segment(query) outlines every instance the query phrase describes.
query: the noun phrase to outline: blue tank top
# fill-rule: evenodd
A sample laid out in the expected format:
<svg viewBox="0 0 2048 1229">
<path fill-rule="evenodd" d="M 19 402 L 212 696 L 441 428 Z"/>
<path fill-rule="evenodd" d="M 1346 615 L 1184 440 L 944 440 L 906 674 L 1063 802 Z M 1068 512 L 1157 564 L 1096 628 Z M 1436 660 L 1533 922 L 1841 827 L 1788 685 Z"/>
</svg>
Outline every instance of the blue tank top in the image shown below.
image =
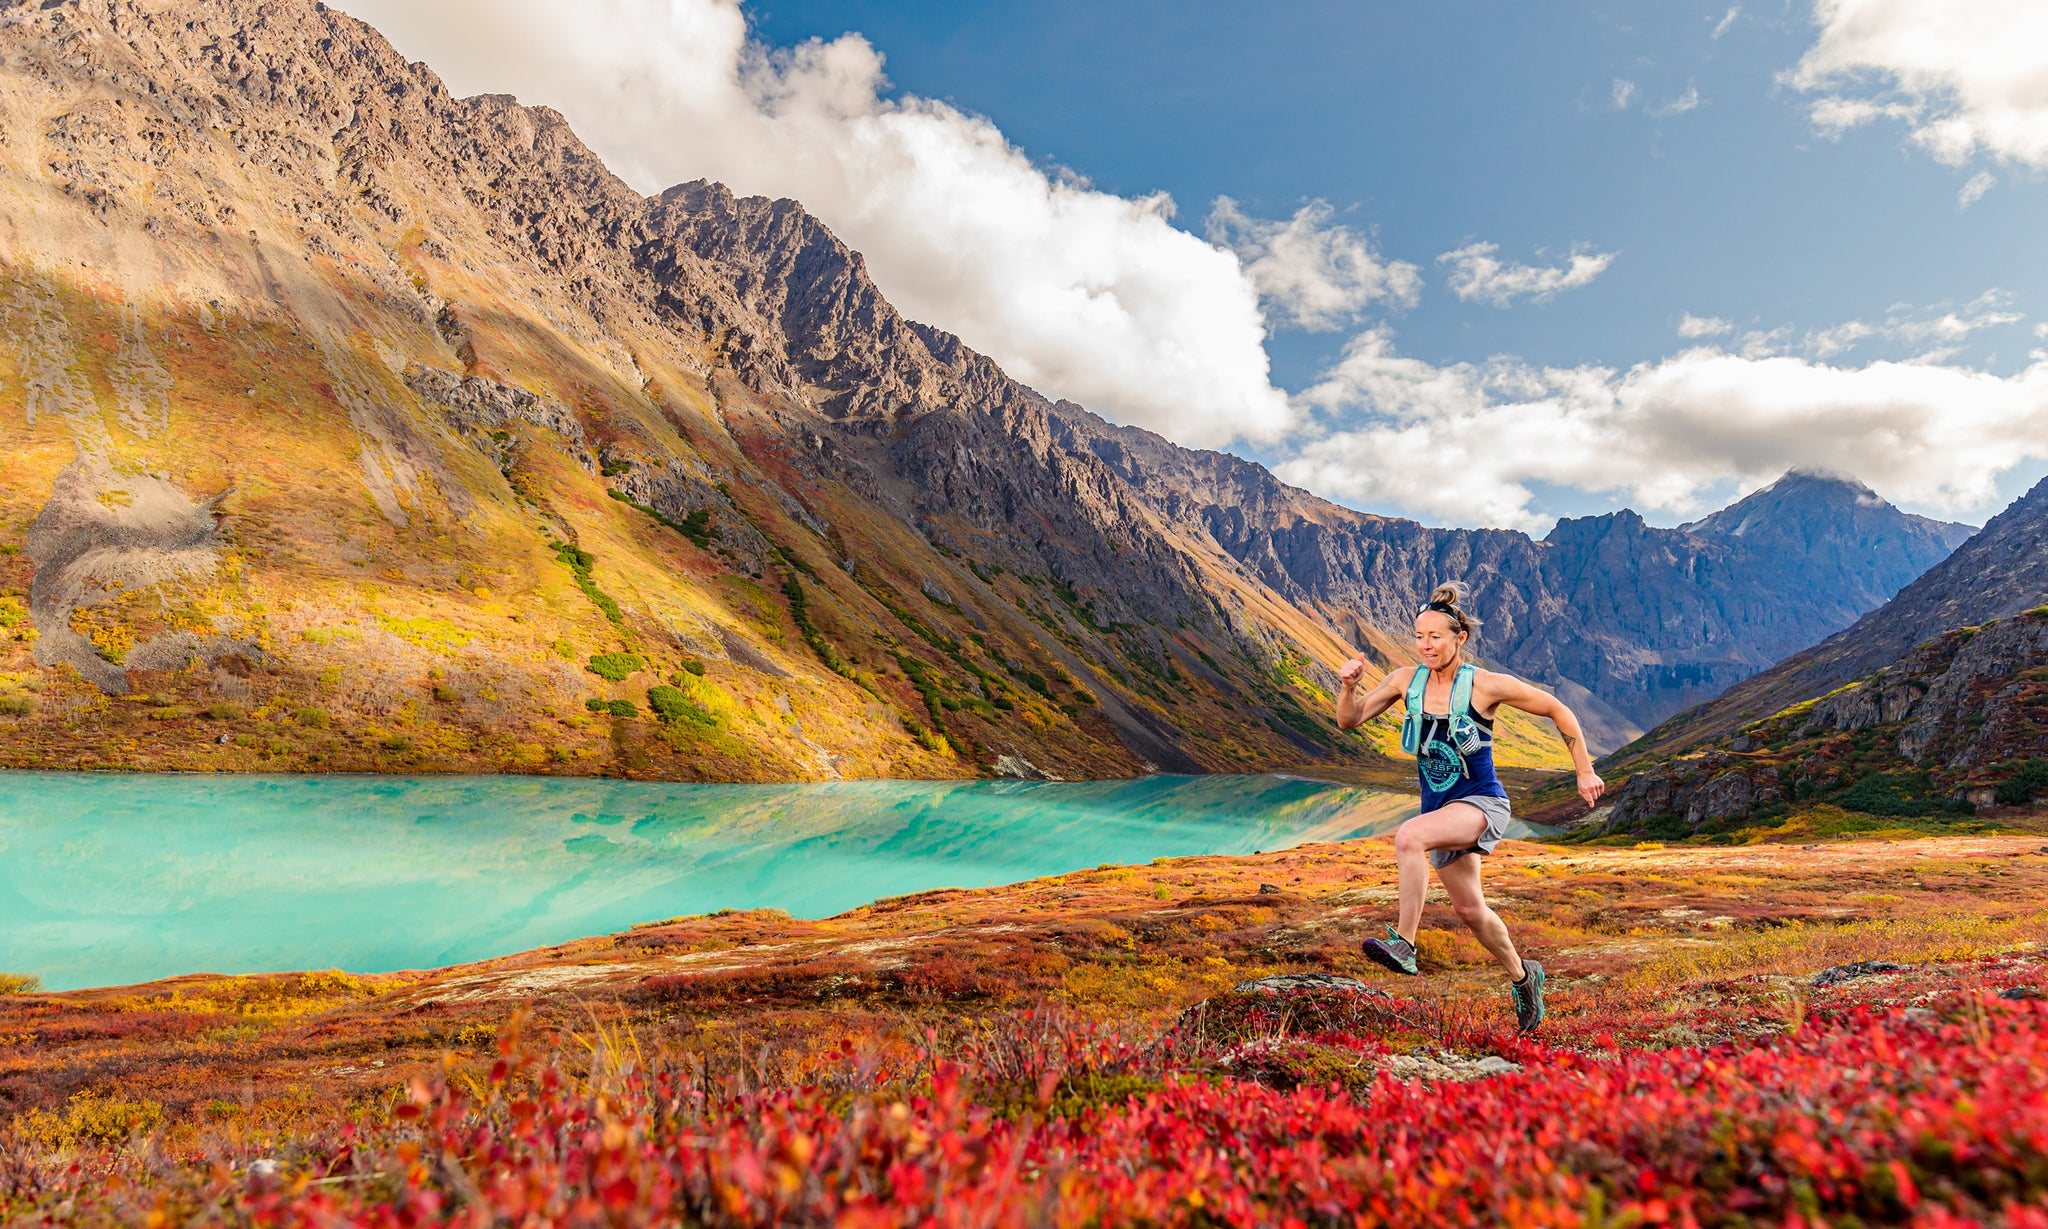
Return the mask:
<svg viewBox="0 0 2048 1229">
<path fill-rule="evenodd" d="M 1482 734 L 1482 744 L 1478 750 L 1460 756 L 1452 746 L 1449 715 L 1425 714 L 1418 755 L 1418 773 L 1422 794 L 1422 812 L 1426 814 L 1459 799 L 1477 796 L 1507 797 L 1507 791 L 1496 775 L 1493 756 L 1493 721 L 1480 716 L 1475 709 L 1467 708 Z"/>
</svg>

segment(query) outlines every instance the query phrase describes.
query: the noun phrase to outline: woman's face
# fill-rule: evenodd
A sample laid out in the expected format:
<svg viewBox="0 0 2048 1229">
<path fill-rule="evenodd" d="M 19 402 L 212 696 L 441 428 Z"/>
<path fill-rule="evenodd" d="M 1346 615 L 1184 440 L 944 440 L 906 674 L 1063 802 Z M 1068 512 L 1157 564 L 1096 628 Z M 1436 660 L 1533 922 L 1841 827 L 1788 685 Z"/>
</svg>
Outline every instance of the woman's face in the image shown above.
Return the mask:
<svg viewBox="0 0 2048 1229">
<path fill-rule="evenodd" d="M 1432 670 L 1438 669 L 1455 655 L 1468 637 L 1465 633 L 1457 631 L 1449 616 L 1430 609 L 1418 615 L 1415 622 L 1416 648 L 1425 665 Z"/>
</svg>

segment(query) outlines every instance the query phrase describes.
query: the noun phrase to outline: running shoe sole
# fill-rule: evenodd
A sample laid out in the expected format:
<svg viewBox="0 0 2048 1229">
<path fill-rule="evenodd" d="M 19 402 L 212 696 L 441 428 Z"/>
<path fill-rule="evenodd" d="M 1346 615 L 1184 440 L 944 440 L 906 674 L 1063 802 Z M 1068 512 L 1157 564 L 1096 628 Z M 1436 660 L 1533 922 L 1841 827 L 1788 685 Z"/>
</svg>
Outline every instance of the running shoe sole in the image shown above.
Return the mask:
<svg viewBox="0 0 2048 1229">
<path fill-rule="evenodd" d="M 1419 975 L 1419 969 L 1411 958 L 1404 964 L 1398 954 L 1390 948 L 1386 941 L 1376 938 L 1368 938 L 1362 945 L 1363 954 L 1393 972 L 1404 975 Z"/>
</svg>

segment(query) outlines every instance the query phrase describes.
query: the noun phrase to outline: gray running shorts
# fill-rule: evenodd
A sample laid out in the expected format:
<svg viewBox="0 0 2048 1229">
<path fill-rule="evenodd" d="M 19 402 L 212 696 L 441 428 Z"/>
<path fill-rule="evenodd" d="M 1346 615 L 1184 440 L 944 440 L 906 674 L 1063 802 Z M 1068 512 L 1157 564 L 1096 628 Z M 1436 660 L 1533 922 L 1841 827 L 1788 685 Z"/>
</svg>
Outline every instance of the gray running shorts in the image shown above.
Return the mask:
<svg viewBox="0 0 2048 1229">
<path fill-rule="evenodd" d="M 1486 827 L 1473 846 L 1462 849 L 1432 850 L 1427 854 L 1432 867 L 1442 868 L 1469 854 L 1489 855 L 1502 838 L 1512 817 L 1508 798 L 1486 795 L 1476 795 L 1457 799 L 1456 802 L 1472 805 L 1481 811 L 1486 821 Z"/>
</svg>

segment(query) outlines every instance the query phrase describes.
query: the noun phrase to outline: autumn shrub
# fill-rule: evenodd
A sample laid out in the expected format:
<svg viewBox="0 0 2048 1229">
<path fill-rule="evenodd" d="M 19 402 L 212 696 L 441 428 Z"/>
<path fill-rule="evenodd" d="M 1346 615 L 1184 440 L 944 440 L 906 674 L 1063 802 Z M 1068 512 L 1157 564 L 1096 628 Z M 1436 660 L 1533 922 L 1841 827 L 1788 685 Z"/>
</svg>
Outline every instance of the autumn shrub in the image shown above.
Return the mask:
<svg viewBox="0 0 2048 1229">
<path fill-rule="evenodd" d="M 1471 966 L 1487 963 L 1493 958 L 1468 933 L 1439 930 L 1418 930 L 1415 945 L 1418 961 L 1423 968 L 1437 970 Z"/>
<path fill-rule="evenodd" d="M 37 709 L 38 702 L 35 696 L 19 692 L 0 693 L 0 716 L 15 718 L 25 718 L 33 715 Z"/>
<path fill-rule="evenodd" d="M 1235 990 L 1210 997 L 1182 1014 L 1176 1027 L 1188 1035 L 1214 1044 L 1229 1045 L 1286 1036 L 1345 1036 L 1365 1038 L 1399 1037 L 1405 1040 L 1422 1035 L 1427 1026 L 1415 1004 L 1370 987 L 1334 986 L 1283 990 Z"/>
<path fill-rule="evenodd" d="M 17 995 L 37 992 L 41 990 L 40 976 L 0 973 L 0 995 Z"/>
<path fill-rule="evenodd" d="M 716 726 L 718 720 L 709 711 L 692 700 L 689 694 L 680 688 L 664 684 L 651 688 L 647 696 L 649 707 L 661 722 L 668 724 L 682 723 L 706 727 Z"/>
<path fill-rule="evenodd" d="M 222 1023 L 225 1017 L 205 1010 L 142 1010 L 72 1012 L 57 1014 L 36 1023 L 35 1032 L 40 1043 L 52 1046 L 91 1041 L 129 1041 L 149 1039 L 175 1039 L 196 1036 Z"/>
<path fill-rule="evenodd" d="M 927 1068 L 951 1066 L 973 1093 L 974 1100 L 999 1117 L 1081 1117 L 1089 1111 L 1158 1090 L 1179 1073 L 1212 1068 L 1212 1050 L 1178 1033 L 1131 1027 L 1127 1022 L 1098 1020 L 1049 1005 L 979 1020 L 952 1040 L 942 1056 L 937 1050 L 927 1055 Z"/>
<path fill-rule="evenodd" d="M 731 693 L 705 677 L 683 672 L 672 676 L 668 685 L 671 689 L 681 692 L 683 699 L 700 711 L 701 716 L 691 714 L 684 710 L 682 720 L 668 723 L 686 730 L 728 726 L 741 717 L 740 704 Z M 650 702 L 654 699 L 650 690 Z"/>
<path fill-rule="evenodd" d="M 1072 960 L 1061 952 L 1034 945 L 1009 945 L 1001 947 L 938 952 L 916 960 L 889 973 L 888 982 L 911 998 L 938 1000 L 1007 999 L 1022 996 L 1040 998 L 1072 964 Z"/>
<path fill-rule="evenodd" d="M 474 637 L 447 620 L 426 616 L 406 617 L 380 614 L 378 621 L 387 630 L 402 640 L 417 647 L 445 656 L 453 655 L 459 649 L 473 642 Z"/>
<path fill-rule="evenodd" d="M 227 702 L 212 704 L 204 712 L 204 716 L 211 720 L 221 722 L 237 721 L 243 718 L 245 710 L 239 705 Z"/>
<path fill-rule="evenodd" d="M 31 1110 L 17 1121 L 16 1130 L 22 1137 L 48 1147 L 61 1148 L 82 1144 L 114 1144 L 154 1129 L 163 1121 L 164 1107 L 155 1101 L 87 1091 L 74 1094 L 61 1111 Z"/>
<path fill-rule="evenodd" d="M 645 669 L 647 665 L 646 659 L 638 654 L 626 652 L 616 652 L 594 655 L 585 667 L 589 672 L 609 682 L 621 683 L 633 674 Z"/>
<path fill-rule="evenodd" d="M 1995 800 L 2002 805 L 2026 805 L 2036 797 L 2048 792 L 2048 759 L 2036 757 L 2022 762 L 2007 780 L 1997 787 Z"/>
<path fill-rule="evenodd" d="M 16 1120 L 14 1136 L 31 1150 L 0 1148 L 0 1217 L 48 1224 L 240 1224 L 335 1229 L 472 1225 L 1214 1226 L 1313 1225 L 1994 1225 L 2035 1229 L 2048 1202 L 2048 1002 L 1964 988 L 1917 995 L 1913 1007 L 1849 1000 L 1811 1013 L 1797 1029 L 1705 1047 L 1618 1052 L 1502 1035 L 1500 1052 L 1522 1066 L 1453 1089 L 1388 1074 L 1370 1037 L 1290 1034 L 1220 1052 L 1187 1038 L 1053 1011 L 1028 1011 L 930 1036 L 910 1062 L 883 1061 L 824 1043 L 798 1083 L 759 1078 L 760 1067 L 665 1054 L 616 1035 L 595 1037 L 578 1063 L 540 1056 L 499 1037 L 495 1065 L 418 1081 L 348 1126 L 307 1119 L 282 1150 L 214 1145 L 186 1154 L 115 1147 L 162 1119 L 152 1103 L 93 1093 Z M 238 1106 L 210 1101 L 208 1117 L 238 1123 Z M 283 1156 L 285 1165 L 251 1166 L 251 1156 Z M 32 1149 L 74 1149 L 54 1161 Z"/>
<path fill-rule="evenodd" d="M 309 729 L 327 729 L 331 723 L 331 715 L 324 709 L 307 707 L 299 709 L 294 713 L 293 718 L 301 727 Z"/>
</svg>

